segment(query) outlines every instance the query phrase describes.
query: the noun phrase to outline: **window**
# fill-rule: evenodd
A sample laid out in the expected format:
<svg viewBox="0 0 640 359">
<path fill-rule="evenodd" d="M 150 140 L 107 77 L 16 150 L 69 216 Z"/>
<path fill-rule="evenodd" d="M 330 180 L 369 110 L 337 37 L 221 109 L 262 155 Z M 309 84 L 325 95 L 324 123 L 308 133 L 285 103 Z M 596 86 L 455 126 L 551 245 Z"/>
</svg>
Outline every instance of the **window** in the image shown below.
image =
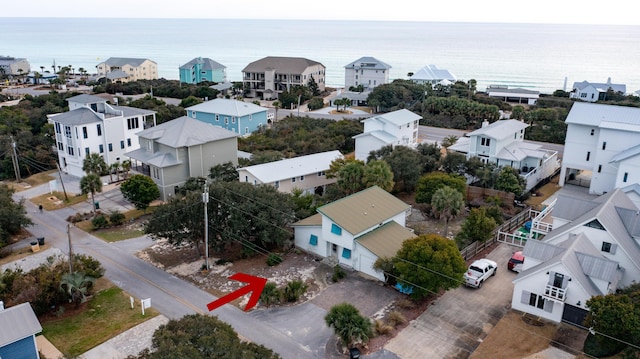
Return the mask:
<svg viewBox="0 0 640 359">
<path fill-rule="evenodd" d="M 215 121 L 218 122 L 219 122 L 219 116 L 217 113 L 215 116 Z"/>
<path fill-rule="evenodd" d="M 304 181 L 304 175 L 302 176 L 300 176 L 300 181 Z"/>
<path fill-rule="evenodd" d="M 559 273 L 554 273 L 553 286 L 557 288 L 563 288 L 564 276 L 563 274 Z"/>
<path fill-rule="evenodd" d="M 275 181 L 274 184 L 275 188 L 278 189 L 280 185 L 279 181 Z"/>
<path fill-rule="evenodd" d="M 235 124 L 236 122 L 236 117 L 234 117 L 236 116 L 232 117 L 232 124 Z"/>
<path fill-rule="evenodd" d="M 604 253 L 605 252 L 612 254 L 615 254 L 617 245 L 612 243 L 607 242 L 603 242 L 601 249 Z"/>
<path fill-rule="evenodd" d="M 63 143 L 59 142 L 58 143 L 58 149 L 62 151 L 64 150 L 64 146 Z"/>
<path fill-rule="evenodd" d="M 296 182 L 296 177 L 292 177 L 294 178 L 291 178 L 291 182 L 294 183 Z"/>
<path fill-rule="evenodd" d="M 318 172 L 317 175 L 318 177 L 322 176 L 323 172 L 321 171 L 322 172 Z"/>
<path fill-rule="evenodd" d="M 225 124 L 228 124 L 229 123 L 229 119 L 227 118 L 225 118 Z"/>
<path fill-rule="evenodd" d="M 593 136 L 595 132 L 595 129 L 591 129 L 590 135 Z"/>
<path fill-rule="evenodd" d="M 59 134 L 61 133 L 61 128 L 60 123 L 56 122 L 55 125 L 55 129 L 56 133 L 60 133 Z"/>
<path fill-rule="evenodd" d="M 316 246 L 318 241 L 318 237 L 316 235 L 312 234 L 310 235 L 309 244 L 315 246 Z"/>
<path fill-rule="evenodd" d="M 589 161 L 590 159 L 590 151 L 588 151 L 586 157 L 586 161 Z"/>
<path fill-rule="evenodd" d="M 625 184 L 628 180 L 628 172 L 625 172 L 623 178 L 623 182 L 625 182 Z"/>
<path fill-rule="evenodd" d="M 342 255 L 342 257 L 346 259 L 350 259 L 351 257 L 351 250 L 349 249 L 343 248 Z"/>
<path fill-rule="evenodd" d="M 101 143 L 99 146 L 99 153 L 104 153 L 104 147 Z"/>
<path fill-rule="evenodd" d="M 125 147 L 125 143 L 123 139 L 122 141 L 121 139 L 120 144 L 121 149 L 124 149 Z"/>
<path fill-rule="evenodd" d="M 602 146 L 602 150 L 605 150 L 606 148 L 606 144 L 608 143 L 604 142 L 603 142 Z"/>
<path fill-rule="evenodd" d="M 64 127 L 65 131 L 65 136 L 68 138 L 72 138 L 71 131 L 71 127 L 67 126 Z"/>
<path fill-rule="evenodd" d="M 334 223 L 332 223 L 331 229 L 331 233 L 338 235 L 341 235 L 342 231 L 341 227 L 340 227 Z"/>
<path fill-rule="evenodd" d="M 481 145 L 484 146 L 490 146 L 490 139 L 488 138 L 482 138 L 481 141 Z"/>
<path fill-rule="evenodd" d="M 129 130 L 139 128 L 139 122 L 138 118 L 128 118 L 127 121 L 127 125 Z"/>
<path fill-rule="evenodd" d="M 83 134 L 83 138 L 86 139 L 88 138 L 88 134 L 86 126 L 83 126 L 82 129 Z"/>
<path fill-rule="evenodd" d="M 97 132 L 98 136 L 102 136 L 102 132 L 101 125 L 99 124 L 97 124 Z"/>
<path fill-rule="evenodd" d="M 88 146 L 87 148 L 86 146 L 85 151 L 86 156 L 89 156 L 90 152 L 90 150 Z"/>
<path fill-rule="evenodd" d="M 129 138 L 127 138 L 127 147 L 131 147 L 131 139 Z"/>
<path fill-rule="evenodd" d="M 245 127 L 245 129 L 244 133 L 247 134 L 248 134 L 249 130 L 248 131 L 248 127 Z"/>
<path fill-rule="evenodd" d="M 593 220 L 585 224 L 586 227 L 598 229 L 602 230 L 606 230 L 605 229 L 600 222 L 596 219 Z"/>
<path fill-rule="evenodd" d="M 109 142 L 108 147 L 109 152 L 112 152 L 113 151 L 113 147 L 111 142 L 110 144 Z"/>
<path fill-rule="evenodd" d="M 546 300 L 543 296 L 532 293 L 527 291 L 523 291 L 521 297 L 521 303 L 530 305 L 530 306 L 538 308 L 550 313 L 553 311 L 553 301 L 549 300 Z"/>
<path fill-rule="evenodd" d="M 74 151 L 73 147 L 68 146 L 67 149 L 68 154 L 72 156 L 74 156 Z"/>
<path fill-rule="evenodd" d="M 193 115 L 190 117 L 195 118 L 196 118 L 196 111 L 192 111 L 191 115 Z"/>
<path fill-rule="evenodd" d="M 602 165 L 599 165 L 598 168 L 597 172 L 600 173 L 601 173 Z"/>
</svg>

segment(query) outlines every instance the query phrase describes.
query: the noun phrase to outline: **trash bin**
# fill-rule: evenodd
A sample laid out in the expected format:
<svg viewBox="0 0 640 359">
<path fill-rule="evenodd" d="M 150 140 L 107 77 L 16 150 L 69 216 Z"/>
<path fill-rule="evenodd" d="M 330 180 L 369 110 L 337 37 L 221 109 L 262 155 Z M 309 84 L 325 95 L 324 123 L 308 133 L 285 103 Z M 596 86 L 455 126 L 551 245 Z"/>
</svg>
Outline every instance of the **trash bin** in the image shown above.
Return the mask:
<svg viewBox="0 0 640 359">
<path fill-rule="evenodd" d="M 357 359 L 361 357 L 360 354 L 361 354 L 358 348 L 351 348 L 349 349 L 350 359 Z"/>
<path fill-rule="evenodd" d="M 94 202 L 94 208 L 97 209 L 95 210 L 100 209 L 100 205 L 98 201 Z"/>
<path fill-rule="evenodd" d="M 39 241 L 32 241 L 31 244 L 31 248 L 32 252 L 38 252 L 40 249 L 38 242 Z"/>
<path fill-rule="evenodd" d="M 38 237 L 37 240 L 38 240 L 38 244 L 40 245 L 44 245 L 45 243 L 45 238 L 43 237 Z"/>
</svg>

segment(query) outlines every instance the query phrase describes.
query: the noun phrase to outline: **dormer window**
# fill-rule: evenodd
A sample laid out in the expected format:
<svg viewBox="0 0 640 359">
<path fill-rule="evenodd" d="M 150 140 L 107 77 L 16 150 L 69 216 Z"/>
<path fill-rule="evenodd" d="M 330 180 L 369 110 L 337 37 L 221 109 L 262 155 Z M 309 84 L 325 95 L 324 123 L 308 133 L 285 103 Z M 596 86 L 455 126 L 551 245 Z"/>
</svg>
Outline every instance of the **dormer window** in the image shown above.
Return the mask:
<svg viewBox="0 0 640 359">
<path fill-rule="evenodd" d="M 585 224 L 586 228 L 587 227 L 593 228 L 601 230 L 605 230 L 605 229 L 600 222 L 596 219 L 593 220 Z"/>
</svg>

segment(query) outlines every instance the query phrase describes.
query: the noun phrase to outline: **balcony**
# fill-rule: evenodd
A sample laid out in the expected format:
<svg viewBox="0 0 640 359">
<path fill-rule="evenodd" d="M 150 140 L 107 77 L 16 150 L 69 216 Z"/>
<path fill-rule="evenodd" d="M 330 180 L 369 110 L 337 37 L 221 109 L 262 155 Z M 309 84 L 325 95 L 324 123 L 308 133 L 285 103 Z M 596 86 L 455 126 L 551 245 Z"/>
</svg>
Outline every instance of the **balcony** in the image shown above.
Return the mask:
<svg viewBox="0 0 640 359">
<path fill-rule="evenodd" d="M 562 288 L 556 287 L 548 283 L 545 287 L 544 297 L 548 298 L 555 301 L 564 302 L 566 297 L 567 288 Z"/>
</svg>

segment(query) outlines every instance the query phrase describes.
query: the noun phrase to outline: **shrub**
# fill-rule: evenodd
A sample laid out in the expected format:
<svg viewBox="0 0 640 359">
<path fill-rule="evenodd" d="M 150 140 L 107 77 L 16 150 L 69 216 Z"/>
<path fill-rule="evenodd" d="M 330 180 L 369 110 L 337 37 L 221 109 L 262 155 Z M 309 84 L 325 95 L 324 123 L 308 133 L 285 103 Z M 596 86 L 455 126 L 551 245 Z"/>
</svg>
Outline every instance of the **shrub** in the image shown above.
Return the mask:
<svg viewBox="0 0 640 359">
<path fill-rule="evenodd" d="M 267 259 L 267 265 L 270 266 L 274 266 L 279 264 L 284 260 L 278 255 L 274 254 L 270 254 Z"/>
<path fill-rule="evenodd" d="M 399 324 L 403 324 L 407 322 L 406 318 L 401 312 L 394 310 L 389 313 L 387 317 L 388 324 L 393 327 L 395 327 Z"/>
<path fill-rule="evenodd" d="M 105 215 L 99 215 L 95 217 L 94 217 L 91 222 L 93 226 L 94 230 L 95 229 L 105 228 L 108 227 L 109 223 Z"/>
<path fill-rule="evenodd" d="M 277 303 L 281 301 L 282 294 L 280 290 L 275 283 L 271 282 L 267 282 L 265 285 L 263 290 L 260 296 L 260 301 L 267 306 Z"/>
<path fill-rule="evenodd" d="M 347 274 L 346 273 L 340 266 L 341 265 L 335 265 L 333 270 L 332 281 L 334 282 L 338 282 L 346 277 Z"/>
<path fill-rule="evenodd" d="M 374 329 L 375 333 L 379 335 L 383 335 L 390 334 L 394 330 L 393 326 L 384 323 L 382 320 L 379 319 L 374 321 Z"/>
<path fill-rule="evenodd" d="M 416 305 L 411 299 L 404 297 L 397 300 L 396 303 L 397 306 L 402 309 L 412 309 L 416 307 Z"/>
<path fill-rule="evenodd" d="M 97 279 L 104 275 L 105 271 L 100 262 L 96 259 L 90 256 L 83 254 L 74 254 L 74 261 L 73 263 L 74 267 L 74 271 L 82 272 L 89 276 Z"/>
<path fill-rule="evenodd" d="M 115 211 L 110 215 L 109 220 L 111 223 L 111 224 L 116 226 L 119 225 L 123 224 L 125 220 L 126 216 L 118 211 Z"/>
<path fill-rule="evenodd" d="M 283 292 L 283 297 L 285 301 L 290 302 L 295 302 L 305 293 L 309 286 L 303 282 L 299 280 L 293 280 L 295 281 L 288 282 L 286 286 L 284 287 Z"/>
</svg>

